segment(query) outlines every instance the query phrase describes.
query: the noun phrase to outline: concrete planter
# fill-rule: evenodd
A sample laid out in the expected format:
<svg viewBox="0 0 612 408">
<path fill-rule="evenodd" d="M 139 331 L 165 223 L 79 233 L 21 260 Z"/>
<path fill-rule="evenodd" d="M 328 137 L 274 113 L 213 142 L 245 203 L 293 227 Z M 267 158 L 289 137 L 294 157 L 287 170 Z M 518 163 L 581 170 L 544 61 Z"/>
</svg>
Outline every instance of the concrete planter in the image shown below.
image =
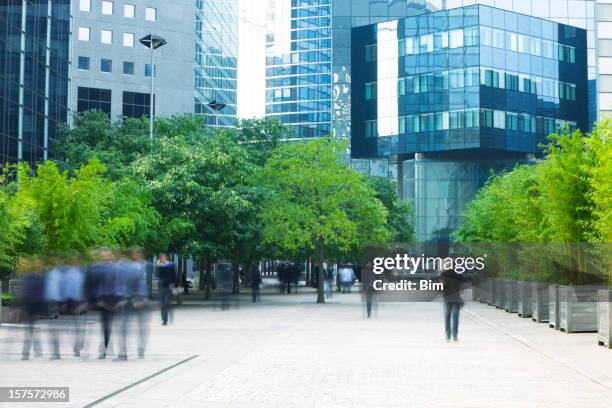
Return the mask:
<svg viewBox="0 0 612 408">
<path fill-rule="evenodd" d="M 480 298 L 480 291 L 479 287 L 480 281 L 478 278 L 474 277 L 472 281 L 471 289 L 472 301 L 478 301 Z"/>
<path fill-rule="evenodd" d="M 532 316 L 532 304 L 531 297 L 532 293 L 531 282 L 518 281 L 517 285 L 518 291 L 518 301 L 517 305 L 518 315 L 524 318 Z"/>
<path fill-rule="evenodd" d="M 508 312 L 513 313 L 518 311 L 518 281 L 511 279 L 506 279 L 504 287 L 505 291 L 504 302 L 504 309 Z"/>
<path fill-rule="evenodd" d="M 493 291 L 494 295 L 493 304 L 498 308 L 504 308 L 505 304 L 504 297 L 505 299 L 505 280 L 500 278 L 494 278 L 494 286 Z"/>
<path fill-rule="evenodd" d="M 11 279 L 10 281 L 9 279 L 8 293 L 17 297 L 19 297 L 21 294 L 22 289 L 23 285 L 23 280 L 21 279 Z"/>
<path fill-rule="evenodd" d="M 532 303 L 532 320 L 533 320 L 539 323 L 542 322 L 549 322 L 549 284 L 545 283 L 532 283 L 531 286 L 532 293 L 531 297 Z"/>
<path fill-rule="evenodd" d="M 494 280 L 490 278 L 486 278 L 481 284 L 480 294 L 481 293 L 480 299 L 481 303 L 486 303 L 490 305 L 494 305 Z"/>
<path fill-rule="evenodd" d="M 598 291 L 597 316 L 598 314 L 598 344 L 612 349 L 612 290 L 603 289 Z"/>
<path fill-rule="evenodd" d="M 559 286 L 559 329 L 568 333 L 577 332 L 597 332 L 597 292 L 602 287 L 596 286 Z"/>
<path fill-rule="evenodd" d="M 560 328 L 559 317 L 559 286 L 555 284 L 551 284 L 549 287 L 549 326 L 558 330 Z"/>
</svg>

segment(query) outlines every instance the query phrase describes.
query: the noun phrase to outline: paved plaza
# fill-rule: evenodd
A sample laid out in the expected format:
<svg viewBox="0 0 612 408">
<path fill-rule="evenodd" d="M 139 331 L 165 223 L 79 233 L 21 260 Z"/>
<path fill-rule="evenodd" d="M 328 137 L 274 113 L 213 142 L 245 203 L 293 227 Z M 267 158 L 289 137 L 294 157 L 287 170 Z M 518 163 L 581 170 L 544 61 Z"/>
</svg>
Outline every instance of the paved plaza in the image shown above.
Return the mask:
<svg viewBox="0 0 612 408">
<path fill-rule="evenodd" d="M 224 312 L 214 303 L 187 302 L 175 310 L 173 323 L 162 328 L 156 313 L 151 320 L 150 343 L 146 358 L 140 361 L 135 354 L 135 339 L 131 337 L 129 361 L 96 360 L 99 326 L 93 322 L 88 325 L 88 351 L 80 359 L 71 356 L 68 338 L 62 343 L 62 361 L 49 361 L 47 356 L 20 362 L 21 327 L 0 327 L 0 386 L 70 386 L 70 406 L 133 407 L 486 407 L 612 407 L 612 351 L 596 345 L 596 334 L 567 334 L 482 304 L 468 302 L 462 312 L 459 343 L 446 343 L 443 333 L 441 304 L 437 302 L 421 303 L 379 303 L 371 319 L 366 319 L 359 294 L 335 294 L 330 304 L 316 305 L 313 292 L 294 295 L 264 295 L 262 304 L 250 304 L 246 296 Z M 43 405 L 22 403 L 19 407 Z"/>
</svg>

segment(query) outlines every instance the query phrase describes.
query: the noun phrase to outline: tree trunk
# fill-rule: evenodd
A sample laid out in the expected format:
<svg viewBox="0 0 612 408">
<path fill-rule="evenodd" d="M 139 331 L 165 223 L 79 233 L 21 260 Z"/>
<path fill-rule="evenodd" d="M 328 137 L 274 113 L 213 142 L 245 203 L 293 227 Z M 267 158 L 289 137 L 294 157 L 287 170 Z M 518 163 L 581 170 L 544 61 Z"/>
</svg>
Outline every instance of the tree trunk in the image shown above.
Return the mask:
<svg viewBox="0 0 612 408">
<path fill-rule="evenodd" d="M 205 297 L 204 295 L 205 300 L 209 300 L 211 296 L 212 274 L 211 268 L 211 264 L 209 259 L 206 259 L 206 267 L 205 288 Z"/>
<path fill-rule="evenodd" d="M 319 260 L 319 271 L 318 275 L 317 296 L 317 303 L 325 303 L 324 289 L 325 277 L 323 266 L 324 252 L 324 248 L 323 244 L 320 240 L 317 246 L 317 253 Z"/>
</svg>

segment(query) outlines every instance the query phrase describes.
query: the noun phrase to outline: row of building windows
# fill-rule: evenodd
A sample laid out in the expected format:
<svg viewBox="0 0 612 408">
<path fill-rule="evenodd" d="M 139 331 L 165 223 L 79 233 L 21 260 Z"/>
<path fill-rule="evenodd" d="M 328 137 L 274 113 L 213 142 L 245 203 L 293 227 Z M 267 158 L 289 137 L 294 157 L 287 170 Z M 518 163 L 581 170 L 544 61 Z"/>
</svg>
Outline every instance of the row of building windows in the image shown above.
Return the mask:
<svg viewBox="0 0 612 408">
<path fill-rule="evenodd" d="M 573 63 L 575 62 L 575 47 L 570 46 L 539 38 L 483 26 L 476 27 L 424 34 L 419 36 L 403 38 L 398 40 L 396 54 L 391 46 L 388 53 L 384 42 L 379 45 L 384 48 L 383 52 L 378 52 L 379 44 L 365 45 L 365 61 L 370 62 L 380 59 L 391 59 L 408 55 L 428 53 L 456 48 L 481 45 L 496 48 Z"/>
<path fill-rule="evenodd" d="M 112 91 L 108 89 L 93 88 L 85 87 L 78 87 L 77 94 L 77 112 L 84 112 L 90 110 L 98 110 L 104 112 L 110 117 L 111 113 Z M 123 91 L 122 110 L 123 117 L 132 117 L 136 118 L 149 115 L 150 113 L 150 95 L 146 93 Z"/>
<path fill-rule="evenodd" d="M 115 7 L 114 6 L 114 1 L 106 0 L 101 0 L 101 13 L 104 15 L 113 15 Z M 135 18 L 136 12 L 136 6 L 133 4 L 124 4 L 123 11 L 123 16 L 126 18 Z M 156 21 L 157 17 L 157 9 L 153 7 L 145 7 L 145 20 L 150 21 Z M 92 0 L 79 0 L 79 10 L 83 12 L 90 12 Z"/>
<path fill-rule="evenodd" d="M 87 71 L 91 69 L 91 61 L 90 57 L 84 56 L 78 56 L 78 69 Z M 100 71 L 106 73 L 112 73 L 113 69 L 113 60 L 101 58 L 100 61 Z M 122 73 L 126 75 L 135 75 L 135 63 L 133 62 L 124 61 L 122 67 Z M 144 77 L 151 77 L 151 64 L 144 64 Z"/>
<path fill-rule="evenodd" d="M 477 127 L 519 131 L 527 133 L 536 133 L 546 135 L 559 132 L 567 124 L 572 131 L 576 129 L 576 122 L 531 115 L 526 113 L 509 112 L 489 109 L 467 109 L 461 110 L 409 115 L 398 117 L 398 134 L 403 134 Z M 366 137 L 378 137 L 378 120 L 365 121 L 365 129 Z M 383 136 L 393 136 L 391 135 L 379 135 Z"/>
<path fill-rule="evenodd" d="M 576 85 L 544 77 L 487 68 L 472 67 L 463 69 L 444 71 L 413 76 L 402 77 L 397 79 L 397 94 L 400 96 L 468 87 L 480 85 L 538 95 L 542 97 L 548 97 L 572 101 L 576 101 Z M 372 100 L 377 98 L 377 82 L 370 82 L 365 84 L 365 100 Z"/>
<path fill-rule="evenodd" d="M 112 30 L 106 30 L 102 29 L 100 32 L 100 41 L 102 44 L 113 45 L 113 40 L 114 34 Z M 78 31 L 78 40 L 88 42 L 91 38 L 91 31 L 89 27 L 79 26 Z M 128 47 L 134 47 L 135 41 L 135 33 L 123 33 L 122 40 L 123 46 Z"/>
</svg>

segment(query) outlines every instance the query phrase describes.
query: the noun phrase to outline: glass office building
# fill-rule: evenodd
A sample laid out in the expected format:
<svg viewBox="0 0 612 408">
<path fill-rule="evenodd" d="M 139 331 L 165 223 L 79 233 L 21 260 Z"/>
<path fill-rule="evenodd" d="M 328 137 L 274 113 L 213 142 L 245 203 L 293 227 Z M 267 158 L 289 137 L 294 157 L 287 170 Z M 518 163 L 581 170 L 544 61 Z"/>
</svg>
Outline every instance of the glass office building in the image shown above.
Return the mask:
<svg viewBox="0 0 612 408">
<path fill-rule="evenodd" d="M 205 116 L 207 124 L 211 126 L 234 126 L 236 121 L 237 103 L 238 9 L 238 0 L 196 0 L 195 84 L 195 113 Z"/>
<path fill-rule="evenodd" d="M 402 197 L 414 203 L 417 217 L 417 238 L 421 241 L 445 239 L 459 225 L 461 210 L 487 178 L 490 171 L 503 169 L 538 156 L 540 143 L 563 126 L 585 129 L 589 127 L 588 97 L 587 34 L 584 29 L 485 6 L 469 6 L 354 28 L 352 39 L 352 155 L 359 158 L 398 157 Z"/>
<path fill-rule="evenodd" d="M 48 157 L 50 141 L 56 137 L 58 125 L 67 121 L 68 111 L 70 20 L 70 0 L 39 0 L 35 1 L 9 0 L 0 2 L 0 164 L 19 161 L 27 161 L 33 163 Z"/>
<path fill-rule="evenodd" d="M 314 138 L 331 134 L 331 52 L 331 0 L 268 0 L 267 5 L 266 64 L 266 116 L 276 118 L 284 123 L 293 125 L 296 138 Z"/>
</svg>

